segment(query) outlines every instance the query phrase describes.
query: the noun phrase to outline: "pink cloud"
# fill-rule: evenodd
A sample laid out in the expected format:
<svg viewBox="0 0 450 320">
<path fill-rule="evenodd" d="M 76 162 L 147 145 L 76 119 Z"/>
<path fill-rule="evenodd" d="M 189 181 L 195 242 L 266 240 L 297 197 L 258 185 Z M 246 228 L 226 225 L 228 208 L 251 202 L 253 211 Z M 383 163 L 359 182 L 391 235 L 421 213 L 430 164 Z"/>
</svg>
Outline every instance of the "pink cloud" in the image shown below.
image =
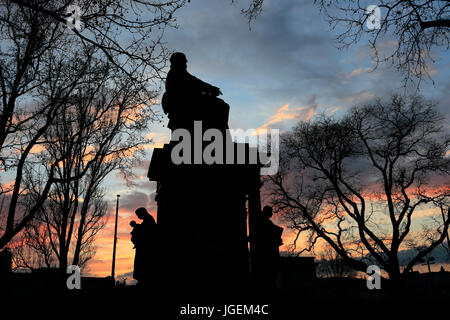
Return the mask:
<svg viewBox="0 0 450 320">
<path fill-rule="evenodd" d="M 282 123 L 288 121 L 305 121 L 309 120 L 316 114 L 316 110 L 318 106 L 316 102 L 316 96 L 312 95 L 309 100 L 306 106 L 293 107 L 288 104 L 286 104 L 279 108 L 273 116 L 271 116 L 269 120 L 257 129 L 260 130 L 267 129 L 278 123 Z"/>
</svg>

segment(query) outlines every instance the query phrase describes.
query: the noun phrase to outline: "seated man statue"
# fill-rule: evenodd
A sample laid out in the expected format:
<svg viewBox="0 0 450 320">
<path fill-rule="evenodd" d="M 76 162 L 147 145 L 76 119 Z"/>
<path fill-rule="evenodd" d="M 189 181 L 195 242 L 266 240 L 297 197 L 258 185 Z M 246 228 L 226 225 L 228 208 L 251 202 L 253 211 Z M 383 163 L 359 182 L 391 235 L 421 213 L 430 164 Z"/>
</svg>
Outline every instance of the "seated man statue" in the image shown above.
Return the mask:
<svg viewBox="0 0 450 320">
<path fill-rule="evenodd" d="M 168 73 L 165 86 L 166 90 L 163 96 L 162 103 L 163 109 L 169 118 L 169 123 L 168 127 L 173 130 L 180 127 L 190 126 L 193 120 L 211 120 L 211 118 L 217 118 L 222 125 L 226 126 L 228 121 L 228 116 L 229 106 L 222 100 L 216 97 L 222 94 L 219 88 L 209 84 L 201 80 L 190 74 L 187 70 L 187 60 L 185 55 L 179 51 L 172 54 L 170 59 L 171 67 Z"/>
</svg>

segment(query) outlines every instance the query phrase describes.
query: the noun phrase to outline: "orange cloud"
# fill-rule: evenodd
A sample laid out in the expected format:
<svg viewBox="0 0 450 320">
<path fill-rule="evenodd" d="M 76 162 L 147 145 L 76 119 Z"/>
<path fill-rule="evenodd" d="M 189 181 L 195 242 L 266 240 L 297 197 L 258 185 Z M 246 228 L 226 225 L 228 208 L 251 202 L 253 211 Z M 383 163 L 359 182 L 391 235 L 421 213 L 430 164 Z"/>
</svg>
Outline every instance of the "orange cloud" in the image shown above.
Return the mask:
<svg viewBox="0 0 450 320">
<path fill-rule="evenodd" d="M 257 130 L 262 130 L 267 129 L 273 125 L 277 123 L 281 123 L 283 122 L 292 120 L 297 121 L 306 121 L 311 119 L 316 113 L 317 104 L 315 104 L 314 99 L 315 99 L 313 96 L 312 102 L 313 102 L 311 106 L 290 107 L 290 105 L 286 104 L 279 108 L 276 113 L 272 116 L 270 118 L 267 122 L 258 128 Z"/>
<path fill-rule="evenodd" d="M 162 133 L 155 132 L 151 132 L 145 137 L 153 142 L 150 143 L 145 145 L 144 148 L 147 149 L 162 148 L 164 144 L 169 142 L 169 137 L 166 135 Z"/>
<path fill-rule="evenodd" d="M 353 77 L 358 76 L 366 72 L 368 72 L 372 69 L 370 67 L 364 68 L 361 67 L 361 68 L 354 69 L 353 71 L 348 74 L 347 73 L 346 79 L 349 79 Z"/>
</svg>

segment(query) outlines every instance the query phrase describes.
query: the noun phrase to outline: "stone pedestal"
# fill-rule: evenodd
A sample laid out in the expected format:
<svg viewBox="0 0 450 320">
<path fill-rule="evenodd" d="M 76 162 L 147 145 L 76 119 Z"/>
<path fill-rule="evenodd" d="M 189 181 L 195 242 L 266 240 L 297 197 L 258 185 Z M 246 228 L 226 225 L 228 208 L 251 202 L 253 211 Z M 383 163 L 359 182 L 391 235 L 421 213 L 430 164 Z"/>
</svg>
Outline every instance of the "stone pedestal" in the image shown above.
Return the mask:
<svg viewBox="0 0 450 320">
<path fill-rule="evenodd" d="M 173 148 L 180 142 L 172 141 L 161 148 L 154 149 L 148 174 L 149 180 L 157 182 L 157 222 L 161 238 L 160 269 L 163 280 L 179 288 L 197 287 L 202 286 L 207 290 L 212 289 L 217 290 L 231 286 L 235 288 L 247 285 L 249 276 L 249 259 L 247 233 L 247 205 L 248 197 L 258 196 L 256 200 L 259 204 L 260 172 L 260 165 L 249 158 L 249 154 L 257 151 L 246 144 L 232 143 L 231 149 L 224 144 L 224 159 L 232 159 L 234 163 L 196 164 L 175 164 L 172 155 Z M 193 145 L 190 151 L 192 159 L 199 149 Z M 242 149 L 247 153 L 243 162 L 238 163 L 238 158 L 242 159 Z M 227 133 L 223 126 L 219 129 L 224 135 L 224 143 Z M 184 126 L 186 130 L 193 134 L 192 126 Z M 209 143 L 201 144 L 202 152 Z M 202 134 L 212 126 L 208 125 L 203 129 Z M 233 154 L 230 158 L 230 150 Z"/>
</svg>

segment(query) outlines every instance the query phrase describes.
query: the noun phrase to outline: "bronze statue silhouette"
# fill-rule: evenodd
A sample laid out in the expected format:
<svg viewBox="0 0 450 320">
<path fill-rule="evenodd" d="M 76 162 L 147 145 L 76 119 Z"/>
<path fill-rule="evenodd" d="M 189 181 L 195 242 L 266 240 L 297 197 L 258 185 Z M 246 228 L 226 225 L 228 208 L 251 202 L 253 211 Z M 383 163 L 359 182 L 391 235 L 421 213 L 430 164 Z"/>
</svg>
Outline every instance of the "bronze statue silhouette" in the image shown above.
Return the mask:
<svg viewBox="0 0 450 320">
<path fill-rule="evenodd" d="M 201 80 L 190 74 L 187 70 L 187 60 L 185 55 L 180 52 L 176 52 L 170 57 L 171 67 L 166 80 L 166 92 L 170 95 L 174 94 L 183 99 L 187 97 L 191 97 L 195 98 L 203 94 L 217 96 L 222 94 L 219 88 L 209 84 Z"/>
<path fill-rule="evenodd" d="M 140 230 L 142 226 L 135 221 L 133 220 L 134 221 L 130 221 L 130 226 L 132 227 L 132 231 L 130 232 L 131 236 L 131 242 L 132 242 L 134 246 L 133 249 L 137 248 L 136 247 L 136 243 L 139 236 L 141 232 Z"/>
<path fill-rule="evenodd" d="M 255 277 L 261 286 L 274 287 L 279 268 L 279 260 L 280 256 L 279 251 L 279 247 L 283 244 L 281 236 L 282 236 L 283 228 L 276 225 L 270 220 L 274 211 L 271 206 L 265 206 L 260 215 L 255 218 L 255 229 L 256 229 L 254 241 L 256 250 L 255 251 L 255 265 L 256 272 Z"/>
<path fill-rule="evenodd" d="M 187 70 L 187 60 L 185 55 L 180 52 L 174 52 L 170 58 L 171 66 L 167 76 L 165 85 L 166 91 L 163 96 L 162 101 L 163 111 L 168 114 L 169 120 L 168 127 L 173 130 L 180 128 L 189 128 L 193 120 L 203 120 L 207 127 L 209 122 L 214 122 L 209 127 L 227 127 L 229 107 L 222 99 L 217 98 L 222 93 L 219 88 L 205 82 L 190 74 Z"/>
<path fill-rule="evenodd" d="M 200 295 L 222 294 L 230 290 L 243 292 L 249 283 L 250 273 L 249 254 L 247 236 L 247 214 L 246 203 L 253 203 L 249 206 L 248 215 L 260 215 L 260 164 L 251 162 L 249 154 L 259 152 L 247 143 L 231 142 L 231 149 L 223 143 L 223 156 L 233 160 L 231 164 L 218 162 L 211 165 L 204 163 L 188 163 L 178 164 L 173 161 L 172 152 L 179 142 L 176 138 L 167 143 L 161 148 L 154 148 L 148 174 L 149 180 L 157 182 L 157 194 L 155 198 L 157 209 L 158 231 L 165 241 L 160 241 L 158 279 L 163 279 L 161 286 L 173 288 L 179 295 L 192 297 L 193 291 Z M 177 52 L 170 57 L 171 67 L 165 83 L 166 89 L 162 101 L 163 110 L 170 117 L 168 126 L 172 133 L 178 129 L 186 129 L 194 138 L 199 132 L 194 130 L 201 120 L 201 136 L 209 129 L 217 129 L 228 141 L 232 141 L 228 126 L 229 105 L 218 97 L 221 93 L 220 89 L 197 78 L 187 71 L 187 59 L 183 53 Z M 187 147 L 187 157 L 202 155 L 209 142 L 204 140 L 198 149 L 195 142 Z M 245 157 L 238 157 L 238 151 L 246 153 Z"/>
<path fill-rule="evenodd" d="M 129 222 L 132 227 L 131 236 L 131 240 L 136 250 L 134 264 L 133 278 L 137 280 L 139 285 L 148 285 L 151 278 L 155 276 L 155 268 L 157 256 L 158 238 L 157 226 L 153 217 L 149 214 L 145 208 L 141 207 L 135 211 L 137 217 L 144 222 L 139 224 L 134 221 Z"/>
</svg>

